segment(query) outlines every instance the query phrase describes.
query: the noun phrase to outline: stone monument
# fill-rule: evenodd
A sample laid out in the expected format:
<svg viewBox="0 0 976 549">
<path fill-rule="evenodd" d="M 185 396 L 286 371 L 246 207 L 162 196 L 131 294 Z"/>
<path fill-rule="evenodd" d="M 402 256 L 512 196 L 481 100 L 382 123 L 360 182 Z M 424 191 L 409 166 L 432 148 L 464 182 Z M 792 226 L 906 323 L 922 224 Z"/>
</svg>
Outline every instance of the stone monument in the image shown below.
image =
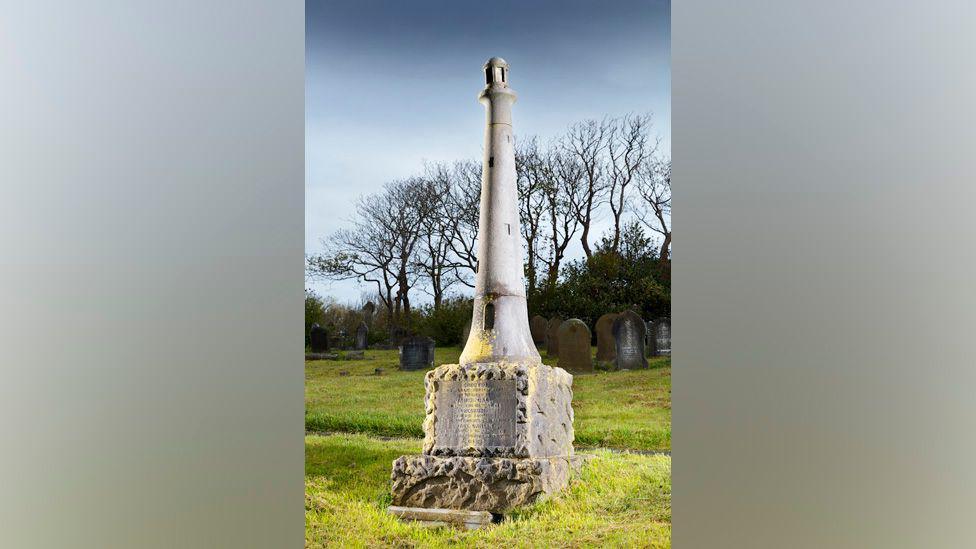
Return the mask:
<svg viewBox="0 0 976 549">
<path fill-rule="evenodd" d="M 549 320 L 546 335 L 546 351 L 548 357 L 558 357 L 558 331 L 563 322 L 563 320 L 559 317 L 554 317 Z"/>
<path fill-rule="evenodd" d="M 545 343 L 548 324 L 546 319 L 538 314 L 532 317 L 530 324 L 530 329 L 533 341 L 537 346 Z"/>
<path fill-rule="evenodd" d="M 591 332 L 585 323 L 578 319 L 569 319 L 562 323 L 558 331 L 559 347 L 558 367 L 562 368 L 571 373 L 592 373 L 594 369 L 591 353 Z"/>
<path fill-rule="evenodd" d="M 401 343 L 399 348 L 400 370 L 419 370 L 433 367 L 434 363 L 434 356 L 435 344 L 434 340 L 428 337 L 421 336 L 405 337 Z"/>
<path fill-rule="evenodd" d="M 361 322 L 357 328 L 355 345 L 355 349 L 359 350 L 363 350 L 367 348 L 368 344 L 368 327 L 365 322 Z"/>
<path fill-rule="evenodd" d="M 543 365 L 530 333 L 523 277 L 511 115 L 515 94 L 509 87 L 508 66 L 501 58 L 491 58 L 484 66 L 487 84 L 479 96 L 487 111 L 478 242 L 478 266 L 471 331 L 458 363 L 442 365 L 425 376 L 425 409 L 423 454 L 399 457 L 393 464 L 391 513 L 402 518 L 427 522 L 478 525 L 487 523 L 495 515 L 538 500 L 565 487 L 581 459 L 573 454 L 572 376 L 563 370 Z"/>
<path fill-rule="evenodd" d="M 328 334 L 326 330 L 317 324 L 313 324 L 310 328 L 309 334 L 310 348 L 313 353 L 323 353 L 329 350 Z"/>
<path fill-rule="evenodd" d="M 617 369 L 635 369 L 648 368 L 648 364 L 644 354 L 644 348 L 646 333 L 646 325 L 639 315 L 631 309 L 618 314 L 613 324 L 613 333 L 616 344 L 616 361 Z"/>
<path fill-rule="evenodd" d="M 652 356 L 671 356 L 671 339 L 670 318 L 664 317 L 656 320 L 652 323 L 652 328 L 650 337 L 652 344 Z"/>
<path fill-rule="evenodd" d="M 618 315 L 615 313 L 608 313 L 601 316 L 595 324 L 595 329 L 597 340 L 597 347 L 596 360 L 602 363 L 606 363 L 614 361 L 616 354 L 616 344 L 613 335 L 612 329 L 613 323 Z"/>
</svg>

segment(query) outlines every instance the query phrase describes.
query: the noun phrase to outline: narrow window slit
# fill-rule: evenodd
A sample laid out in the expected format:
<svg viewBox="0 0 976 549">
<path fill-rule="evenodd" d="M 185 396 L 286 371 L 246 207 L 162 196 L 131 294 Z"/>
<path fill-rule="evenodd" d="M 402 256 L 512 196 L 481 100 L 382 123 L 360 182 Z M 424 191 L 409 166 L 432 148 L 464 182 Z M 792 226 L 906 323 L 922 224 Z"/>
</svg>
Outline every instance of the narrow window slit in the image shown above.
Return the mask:
<svg viewBox="0 0 976 549">
<path fill-rule="evenodd" d="M 485 305 L 484 312 L 484 322 L 483 322 L 485 330 L 490 330 L 494 329 L 494 306 L 491 302 Z"/>
<path fill-rule="evenodd" d="M 488 162 L 488 166 L 491 167 L 493 167 L 493 163 L 494 159 L 493 157 L 490 157 Z"/>
</svg>

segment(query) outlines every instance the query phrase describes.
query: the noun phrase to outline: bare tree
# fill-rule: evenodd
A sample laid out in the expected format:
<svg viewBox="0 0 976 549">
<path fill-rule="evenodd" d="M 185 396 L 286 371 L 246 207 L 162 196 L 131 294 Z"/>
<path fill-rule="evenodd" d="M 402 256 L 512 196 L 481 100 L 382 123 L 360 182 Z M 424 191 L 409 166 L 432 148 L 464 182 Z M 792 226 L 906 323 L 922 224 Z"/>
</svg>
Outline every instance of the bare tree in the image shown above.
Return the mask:
<svg viewBox="0 0 976 549">
<path fill-rule="evenodd" d="M 628 206 L 628 189 L 641 168 L 656 151 L 659 144 L 659 139 L 652 140 L 649 136 L 651 121 L 650 115 L 627 115 L 622 118 L 611 120 L 607 144 L 607 157 L 608 201 L 614 222 L 611 249 L 616 252 L 620 245 L 622 218 Z"/>
<path fill-rule="evenodd" d="M 580 165 L 583 175 L 582 183 L 570 197 L 582 231 L 580 239 L 586 258 L 592 257 L 592 251 L 589 244 L 589 239 L 591 227 L 598 211 L 606 199 L 608 187 L 604 156 L 612 129 L 612 122 L 605 118 L 603 121 L 587 120 L 573 125 L 561 141 L 560 148 Z"/>
<path fill-rule="evenodd" d="M 532 137 L 516 142 L 515 158 L 519 198 L 520 228 L 526 243 L 526 255 L 525 274 L 528 285 L 528 294 L 533 294 L 537 283 L 542 243 L 541 238 L 547 207 L 546 186 L 550 184 L 551 175 L 546 164 L 545 152 L 540 152 L 536 138 Z"/>
<path fill-rule="evenodd" d="M 580 225 L 578 213 L 573 197 L 578 196 L 584 185 L 585 176 L 582 165 L 575 156 L 568 154 L 553 145 L 546 155 L 543 164 L 543 193 L 545 201 L 547 228 L 548 253 L 542 260 L 546 267 L 546 285 L 551 288 L 557 283 L 560 265 L 565 257 L 565 252 L 569 244 L 576 235 Z"/>
<path fill-rule="evenodd" d="M 638 173 L 638 187 L 643 203 L 644 210 L 639 218 L 648 228 L 662 236 L 662 242 L 660 250 L 660 260 L 663 264 L 669 261 L 672 236 L 671 227 L 671 159 L 650 159 L 644 163 Z"/>
<path fill-rule="evenodd" d="M 458 161 L 450 168 L 438 164 L 436 172 L 427 174 L 429 178 L 445 181 L 448 189 L 441 213 L 441 230 L 446 238 L 451 253 L 449 265 L 457 281 L 469 287 L 474 288 L 473 278 L 477 270 L 477 239 L 480 210 L 480 199 L 482 168 L 479 162 L 469 161 Z"/>
<path fill-rule="evenodd" d="M 410 315 L 410 290 L 417 282 L 415 254 L 426 212 L 423 200 L 425 181 L 418 178 L 389 182 L 379 194 L 360 197 L 355 207 L 356 215 L 351 228 L 339 230 L 323 242 L 326 251 L 321 255 L 309 257 L 306 270 L 311 276 L 335 280 L 354 279 L 375 284 L 381 300 L 394 322 Z"/>
<path fill-rule="evenodd" d="M 420 232 L 420 238 L 415 265 L 430 285 L 421 288 L 432 297 L 434 308 L 439 309 L 446 291 L 458 280 L 455 267 L 451 257 L 450 226 L 444 221 L 450 219 L 450 196 L 452 184 L 448 169 L 444 166 L 435 164 L 426 167 L 427 175 L 421 188 L 420 206 L 424 209 Z"/>
</svg>

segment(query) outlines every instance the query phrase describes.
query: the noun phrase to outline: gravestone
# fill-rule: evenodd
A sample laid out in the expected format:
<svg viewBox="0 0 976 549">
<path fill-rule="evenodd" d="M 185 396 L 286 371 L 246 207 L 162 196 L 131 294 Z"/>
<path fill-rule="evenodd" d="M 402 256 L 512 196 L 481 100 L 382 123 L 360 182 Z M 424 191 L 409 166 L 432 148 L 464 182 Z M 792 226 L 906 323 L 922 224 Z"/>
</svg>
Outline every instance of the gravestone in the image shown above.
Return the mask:
<svg viewBox="0 0 976 549">
<path fill-rule="evenodd" d="M 608 313 L 601 316 L 597 321 L 595 325 L 595 329 L 597 340 L 597 347 L 596 360 L 602 363 L 613 362 L 616 356 L 616 344 L 613 335 L 612 329 L 613 323 L 618 315 L 615 313 Z"/>
<path fill-rule="evenodd" d="M 547 320 L 543 317 L 539 315 L 535 315 L 531 320 L 530 325 L 530 330 L 533 341 L 537 346 L 545 343 L 548 326 Z"/>
<path fill-rule="evenodd" d="M 637 313 L 630 309 L 619 314 L 614 321 L 612 330 L 616 344 L 616 363 L 617 369 L 635 369 L 648 368 L 648 364 L 644 354 L 644 348 L 646 333 L 646 325 Z"/>
<path fill-rule="evenodd" d="M 549 320 L 546 335 L 547 357 L 558 357 L 558 331 L 563 321 L 560 317 L 555 317 Z"/>
<path fill-rule="evenodd" d="M 573 374 L 584 373 L 590 373 L 594 371 L 593 362 L 591 358 L 591 332 L 585 323 L 578 319 L 569 319 L 562 323 L 558 331 L 559 347 L 558 366 Z"/>
<path fill-rule="evenodd" d="M 309 345 L 312 352 L 319 353 L 323 353 L 329 350 L 328 335 L 327 331 L 318 324 L 313 324 L 310 329 L 309 336 Z"/>
<path fill-rule="evenodd" d="M 419 370 L 433 367 L 435 342 L 432 338 L 421 336 L 416 336 L 403 339 L 399 348 L 400 370 Z"/>
<path fill-rule="evenodd" d="M 651 337 L 653 344 L 652 356 L 671 356 L 671 337 L 670 318 L 663 317 L 656 320 L 652 324 L 652 330 Z"/>
<path fill-rule="evenodd" d="M 368 327 L 365 322 L 361 322 L 357 329 L 356 336 L 355 348 L 358 350 L 363 350 L 367 348 L 368 340 Z"/>
</svg>

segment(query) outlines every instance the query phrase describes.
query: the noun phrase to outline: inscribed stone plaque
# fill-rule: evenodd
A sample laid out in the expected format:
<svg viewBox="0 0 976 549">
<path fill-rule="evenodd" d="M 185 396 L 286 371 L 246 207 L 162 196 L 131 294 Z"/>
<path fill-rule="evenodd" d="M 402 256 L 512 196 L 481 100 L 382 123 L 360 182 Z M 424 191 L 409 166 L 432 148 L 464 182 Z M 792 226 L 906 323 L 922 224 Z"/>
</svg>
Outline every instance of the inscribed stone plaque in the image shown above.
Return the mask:
<svg viewBox="0 0 976 549">
<path fill-rule="evenodd" d="M 439 382 L 436 398 L 435 446 L 440 447 L 463 448 L 508 447 L 516 445 L 516 416 L 517 400 L 515 379 L 500 380 L 447 380 Z"/>
<path fill-rule="evenodd" d="M 613 331 L 616 342 L 616 363 L 618 369 L 634 369 L 647 368 L 648 364 L 644 354 L 644 347 L 646 335 L 646 325 L 639 315 L 633 311 L 627 310 L 619 315 L 613 324 Z"/>
</svg>

